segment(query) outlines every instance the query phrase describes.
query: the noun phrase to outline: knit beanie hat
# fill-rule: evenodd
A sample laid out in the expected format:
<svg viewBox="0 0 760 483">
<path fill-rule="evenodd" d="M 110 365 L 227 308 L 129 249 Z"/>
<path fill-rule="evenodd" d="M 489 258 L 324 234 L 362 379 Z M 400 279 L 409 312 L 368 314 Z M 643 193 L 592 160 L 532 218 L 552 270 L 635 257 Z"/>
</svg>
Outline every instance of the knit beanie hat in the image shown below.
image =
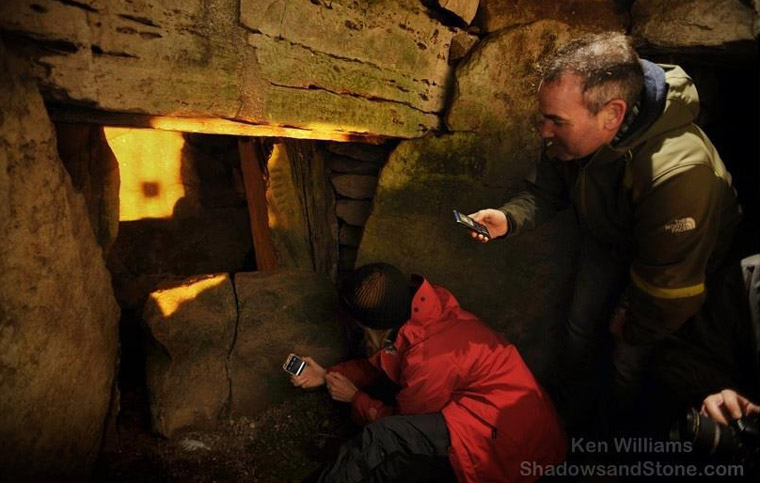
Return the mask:
<svg viewBox="0 0 760 483">
<path fill-rule="evenodd" d="M 350 274 L 342 283 L 339 297 L 342 308 L 362 325 L 374 329 L 387 329 L 401 326 L 410 318 L 412 297 L 409 280 L 398 268 L 386 263 L 374 263 L 360 267 Z"/>
</svg>

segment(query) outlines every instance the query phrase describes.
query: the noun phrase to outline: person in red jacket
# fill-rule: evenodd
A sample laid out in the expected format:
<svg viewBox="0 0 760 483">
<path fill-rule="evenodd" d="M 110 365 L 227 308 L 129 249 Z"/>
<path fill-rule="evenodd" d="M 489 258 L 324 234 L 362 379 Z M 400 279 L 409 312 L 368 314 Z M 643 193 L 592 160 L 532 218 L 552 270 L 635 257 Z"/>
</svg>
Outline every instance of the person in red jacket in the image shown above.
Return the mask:
<svg viewBox="0 0 760 483">
<path fill-rule="evenodd" d="M 503 482 L 532 481 L 538 478 L 529 471 L 530 467 L 558 464 L 565 459 L 566 440 L 551 401 L 535 379 L 516 349 L 472 314 L 462 309 L 449 291 L 418 276 L 407 277 L 393 265 L 378 263 L 363 266 L 352 273 L 341 286 L 340 303 L 344 312 L 366 329 L 393 329 L 383 349 L 367 359 L 351 360 L 326 369 L 306 356 L 308 366 L 300 376 L 292 377 L 293 385 L 310 388 L 326 385 L 334 400 L 350 402 L 354 421 L 366 426 L 360 434 L 342 446 L 335 461 L 327 464 L 310 477 L 309 481 L 330 482 L 379 481 L 442 481 L 455 478 L 467 482 Z M 363 389 L 384 375 L 399 386 L 393 406 L 371 398 Z"/>
</svg>

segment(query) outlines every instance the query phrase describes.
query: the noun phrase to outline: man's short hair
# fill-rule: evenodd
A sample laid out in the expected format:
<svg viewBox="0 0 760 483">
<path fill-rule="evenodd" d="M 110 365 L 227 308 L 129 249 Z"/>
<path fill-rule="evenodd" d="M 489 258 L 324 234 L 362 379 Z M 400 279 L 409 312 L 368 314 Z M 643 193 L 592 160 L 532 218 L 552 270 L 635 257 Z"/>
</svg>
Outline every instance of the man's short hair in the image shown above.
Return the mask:
<svg viewBox="0 0 760 483">
<path fill-rule="evenodd" d="M 586 35 L 561 46 L 554 55 L 547 59 L 542 69 L 542 83 L 558 82 L 565 73 L 576 74 L 583 79 L 582 90 L 586 107 L 594 114 L 598 113 L 605 104 L 614 99 L 623 99 L 630 110 L 637 101 L 643 88 L 643 73 L 637 53 L 633 48 L 628 37 L 621 33 L 610 32 L 606 33 Z"/>
</svg>

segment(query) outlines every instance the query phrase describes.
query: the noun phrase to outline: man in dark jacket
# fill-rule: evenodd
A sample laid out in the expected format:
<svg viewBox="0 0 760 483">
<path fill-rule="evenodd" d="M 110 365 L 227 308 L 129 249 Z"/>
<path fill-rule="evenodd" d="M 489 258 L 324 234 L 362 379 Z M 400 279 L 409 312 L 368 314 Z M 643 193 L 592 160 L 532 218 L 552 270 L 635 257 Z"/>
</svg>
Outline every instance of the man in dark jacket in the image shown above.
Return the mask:
<svg viewBox="0 0 760 483">
<path fill-rule="evenodd" d="M 691 78 L 678 66 L 657 65 L 639 58 L 624 35 L 611 33 L 583 37 L 561 48 L 547 64 L 539 91 L 539 108 L 543 118 L 539 133 L 545 142 L 537 165 L 525 191 L 498 209 L 484 209 L 471 216 L 487 226 L 493 238 L 514 236 L 529 230 L 559 210 L 573 205 L 582 234 L 581 259 L 571 308 L 567 321 L 567 370 L 561 376 L 559 409 L 571 427 L 582 426 L 589 415 L 589 398 L 599 393 L 600 361 L 611 331 L 613 351 L 615 400 L 624 407 L 637 396 L 643 373 L 654 355 L 667 361 L 673 348 L 692 355 L 689 361 L 709 360 L 716 375 L 691 386 L 682 385 L 684 404 L 701 402 L 701 395 L 721 389 L 718 381 L 729 379 L 737 383 L 738 365 L 723 342 L 736 335 L 728 323 L 719 326 L 709 312 L 711 276 L 719 272 L 741 215 L 729 174 L 711 142 L 694 121 L 700 105 Z"/>
<path fill-rule="evenodd" d="M 395 329 L 396 334 L 381 351 L 368 359 L 352 360 L 324 370 L 314 359 L 306 358 L 308 365 L 301 375 L 292 378 L 294 385 L 307 388 L 325 385 L 334 399 L 351 403 L 353 420 L 366 426 L 362 433 L 341 448 L 338 458 L 312 477 L 314 481 L 334 482 L 373 481 L 443 481 L 448 473 L 463 482 L 534 481 L 541 475 L 534 469 L 563 462 L 566 449 L 565 438 L 551 403 L 521 358 L 517 350 L 473 315 L 461 309 L 451 293 L 419 277 L 410 280 L 393 266 L 381 263 L 362 266 L 342 284 L 340 300 L 343 310 L 367 329 Z M 382 375 L 401 387 L 392 406 L 373 399 L 363 389 Z"/>
</svg>

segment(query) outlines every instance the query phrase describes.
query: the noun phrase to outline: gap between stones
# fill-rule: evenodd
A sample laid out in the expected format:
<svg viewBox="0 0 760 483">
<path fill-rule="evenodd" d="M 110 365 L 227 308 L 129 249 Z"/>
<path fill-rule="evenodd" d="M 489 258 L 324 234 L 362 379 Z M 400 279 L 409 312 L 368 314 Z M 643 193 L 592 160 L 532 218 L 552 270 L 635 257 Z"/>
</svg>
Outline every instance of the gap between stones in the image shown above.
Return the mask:
<svg viewBox="0 0 760 483">
<path fill-rule="evenodd" d="M 231 272 L 229 274 L 231 282 L 233 294 L 235 301 L 236 316 L 235 321 L 235 326 L 232 341 L 230 345 L 225 363 L 225 372 L 228 383 L 228 398 L 225 405 L 221 411 L 225 412 L 227 417 L 231 417 L 232 391 L 232 382 L 229 365 L 231 356 L 236 344 L 238 335 L 238 331 L 240 320 L 240 304 L 234 280 L 235 273 Z"/>
</svg>

